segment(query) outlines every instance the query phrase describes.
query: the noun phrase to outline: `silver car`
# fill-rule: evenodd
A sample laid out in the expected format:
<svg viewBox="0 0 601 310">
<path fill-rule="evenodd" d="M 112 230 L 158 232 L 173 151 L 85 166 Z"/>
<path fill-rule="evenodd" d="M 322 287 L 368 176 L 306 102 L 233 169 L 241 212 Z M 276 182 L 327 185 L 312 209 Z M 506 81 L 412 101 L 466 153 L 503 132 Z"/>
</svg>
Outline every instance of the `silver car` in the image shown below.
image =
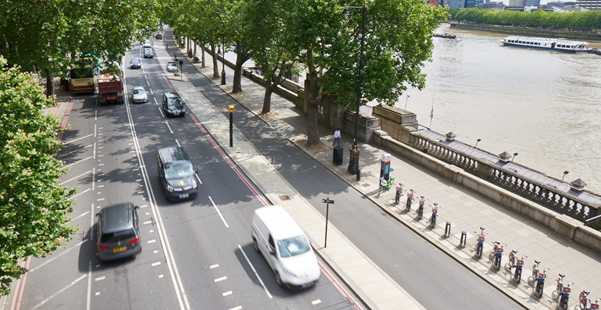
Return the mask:
<svg viewBox="0 0 601 310">
<path fill-rule="evenodd" d="M 145 87 L 138 86 L 136 88 L 135 86 L 132 92 L 132 101 L 133 103 L 142 102 L 148 102 L 148 97 L 147 93 L 144 88 Z"/>
<path fill-rule="evenodd" d="M 167 66 L 166 68 L 168 72 L 176 72 L 178 71 L 178 67 L 176 62 L 168 62 Z"/>
</svg>

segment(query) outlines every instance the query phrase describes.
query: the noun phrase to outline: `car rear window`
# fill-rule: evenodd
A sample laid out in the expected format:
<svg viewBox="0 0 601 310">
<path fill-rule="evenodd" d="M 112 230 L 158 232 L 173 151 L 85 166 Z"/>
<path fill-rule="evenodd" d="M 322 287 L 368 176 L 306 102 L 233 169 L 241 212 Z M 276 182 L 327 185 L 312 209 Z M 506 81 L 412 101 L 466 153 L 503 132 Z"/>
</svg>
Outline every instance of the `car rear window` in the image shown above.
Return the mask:
<svg viewBox="0 0 601 310">
<path fill-rule="evenodd" d="M 135 232 L 133 228 L 131 229 L 114 232 L 108 233 L 104 233 L 101 237 L 101 243 L 116 242 L 116 241 L 125 240 L 135 237 Z"/>
</svg>

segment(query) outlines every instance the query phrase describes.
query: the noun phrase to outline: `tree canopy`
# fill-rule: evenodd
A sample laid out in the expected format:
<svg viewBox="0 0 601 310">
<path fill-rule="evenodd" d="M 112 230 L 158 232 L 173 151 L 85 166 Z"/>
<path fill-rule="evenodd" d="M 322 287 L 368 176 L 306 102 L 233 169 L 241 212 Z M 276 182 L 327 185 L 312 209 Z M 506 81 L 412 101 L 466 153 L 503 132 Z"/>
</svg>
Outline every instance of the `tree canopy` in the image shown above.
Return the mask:
<svg viewBox="0 0 601 310">
<path fill-rule="evenodd" d="M 601 29 L 601 11 L 592 11 L 566 12 L 562 13 L 554 12 L 549 13 L 539 10 L 529 13 L 530 12 L 504 10 L 504 11 L 487 10 L 475 8 L 467 8 L 469 9 L 451 10 L 452 19 L 459 21 L 468 21 L 478 23 L 501 25 L 516 25 L 533 27 L 554 28 L 583 29 L 588 29 L 592 31 L 597 31 Z"/>
<path fill-rule="evenodd" d="M 44 96 L 44 90 L 31 75 L 22 73 L 17 66 L 7 67 L 5 59 L 0 57 L 0 216 L 0 296 L 10 293 L 10 284 L 14 278 L 18 278 L 28 270 L 18 265 L 19 261 L 31 256 L 42 257 L 52 252 L 75 232 L 75 228 L 68 225 L 69 219 L 66 215 L 72 211 L 73 201 L 68 198 L 75 192 L 60 185 L 60 178 L 65 172 L 61 161 L 55 158 L 60 144 L 56 136 L 63 130 L 58 127 L 58 120 L 55 116 L 44 115 L 42 110 L 52 104 L 52 100 Z"/>
</svg>

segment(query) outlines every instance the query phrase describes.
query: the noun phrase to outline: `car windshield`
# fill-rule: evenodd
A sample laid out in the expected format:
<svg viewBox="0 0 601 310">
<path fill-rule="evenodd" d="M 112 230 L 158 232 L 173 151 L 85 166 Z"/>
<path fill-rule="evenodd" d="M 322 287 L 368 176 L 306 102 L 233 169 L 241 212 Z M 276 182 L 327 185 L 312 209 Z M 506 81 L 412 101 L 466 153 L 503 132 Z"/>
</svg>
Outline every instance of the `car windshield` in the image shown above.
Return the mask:
<svg viewBox="0 0 601 310">
<path fill-rule="evenodd" d="M 165 175 L 166 179 L 180 179 L 186 177 L 193 176 L 194 172 L 192 165 L 189 163 L 182 163 L 178 164 L 166 165 L 165 170 Z"/>
<path fill-rule="evenodd" d="M 290 257 L 305 253 L 311 249 L 305 237 L 301 235 L 287 239 L 279 240 L 277 241 L 279 251 L 281 257 Z"/>
<path fill-rule="evenodd" d="M 130 62 L 133 64 L 138 64 L 140 61 L 136 59 L 135 59 Z"/>
<path fill-rule="evenodd" d="M 145 53 L 152 53 L 152 50 L 150 49 L 145 49 Z"/>
<path fill-rule="evenodd" d="M 180 98 L 169 98 L 167 102 L 168 107 L 175 107 L 179 108 L 183 106 L 183 103 Z"/>
<path fill-rule="evenodd" d="M 145 90 L 143 89 L 134 89 L 133 92 L 135 94 L 145 94 Z"/>
<path fill-rule="evenodd" d="M 113 242 L 125 240 L 136 236 L 134 229 L 132 228 L 133 229 L 129 229 L 115 232 L 105 233 L 102 236 L 100 242 L 103 243 Z"/>
</svg>

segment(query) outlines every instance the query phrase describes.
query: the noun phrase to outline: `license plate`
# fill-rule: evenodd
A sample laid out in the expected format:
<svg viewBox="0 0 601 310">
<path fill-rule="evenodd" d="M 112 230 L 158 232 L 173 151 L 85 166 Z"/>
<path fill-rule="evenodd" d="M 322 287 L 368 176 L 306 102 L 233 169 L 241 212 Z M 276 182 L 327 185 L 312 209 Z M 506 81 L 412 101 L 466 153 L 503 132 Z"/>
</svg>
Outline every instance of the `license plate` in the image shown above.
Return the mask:
<svg viewBox="0 0 601 310">
<path fill-rule="evenodd" d="M 124 251 L 126 250 L 126 246 L 121 246 L 123 247 L 113 248 L 113 252 L 115 253 L 119 252 Z"/>
<path fill-rule="evenodd" d="M 173 115 L 179 115 L 181 113 L 177 112 L 174 112 Z"/>
<path fill-rule="evenodd" d="M 183 194 L 178 196 L 180 197 L 178 198 L 185 198 L 189 197 L 189 194 Z"/>
</svg>

